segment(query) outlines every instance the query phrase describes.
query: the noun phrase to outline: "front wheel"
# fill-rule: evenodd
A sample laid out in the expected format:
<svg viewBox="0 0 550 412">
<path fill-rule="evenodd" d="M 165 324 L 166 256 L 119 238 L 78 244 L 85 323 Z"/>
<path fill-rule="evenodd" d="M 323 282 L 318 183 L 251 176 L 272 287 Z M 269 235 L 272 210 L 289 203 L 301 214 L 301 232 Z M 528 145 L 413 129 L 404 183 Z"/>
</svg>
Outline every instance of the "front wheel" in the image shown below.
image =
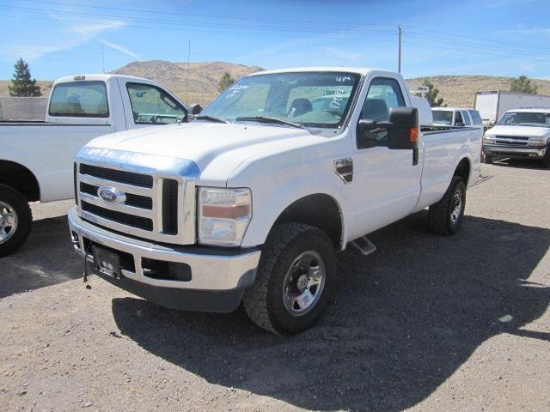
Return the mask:
<svg viewBox="0 0 550 412">
<path fill-rule="evenodd" d="M 434 232 L 443 235 L 453 235 L 458 231 L 462 222 L 465 209 L 466 199 L 466 188 L 462 177 L 454 176 L 443 198 L 437 203 L 429 207 L 428 217 L 430 229 Z"/>
<path fill-rule="evenodd" d="M 550 168 L 550 145 L 547 146 L 544 158 L 539 161 L 539 166 L 542 168 Z"/>
<path fill-rule="evenodd" d="M 304 331 L 313 325 L 322 315 L 328 305 L 337 267 L 334 246 L 329 237 L 322 231 L 306 224 L 290 223 L 275 227 L 263 248 L 256 281 L 252 287 L 246 291 L 243 300 L 245 309 L 252 321 L 265 330 L 278 334 L 291 335 Z"/>
<path fill-rule="evenodd" d="M 19 192 L 8 186 L 0 185 L 0 257 L 8 255 L 20 247 L 25 241 L 30 233 L 32 221 L 32 213 L 27 201 Z"/>
</svg>

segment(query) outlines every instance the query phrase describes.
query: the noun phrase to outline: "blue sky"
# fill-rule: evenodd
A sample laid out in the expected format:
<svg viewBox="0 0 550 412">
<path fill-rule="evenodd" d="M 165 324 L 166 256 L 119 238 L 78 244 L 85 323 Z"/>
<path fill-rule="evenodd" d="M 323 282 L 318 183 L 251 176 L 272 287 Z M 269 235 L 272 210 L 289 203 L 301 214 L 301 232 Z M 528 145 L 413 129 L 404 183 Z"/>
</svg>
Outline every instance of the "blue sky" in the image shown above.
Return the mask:
<svg viewBox="0 0 550 412">
<path fill-rule="evenodd" d="M 550 79 L 550 2 L 546 0 L 463 0 L 456 1 L 410 0 L 332 0 L 257 0 L 253 1 L 191 0 L 168 1 L 116 0 L 77 1 L 67 0 L 0 0 L 0 80 L 13 77 L 15 61 L 21 56 L 28 63 L 33 78 L 51 80 L 65 75 L 111 71 L 134 61 L 163 60 L 174 62 L 201 62 L 220 61 L 272 69 L 287 67 L 322 65 L 375 67 L 393 70 L 398 69 L 398 27 L 402 28 L 402 55 L 401 72 L 406 78 L 440 75 L 486 75 Z"/>
</svg>

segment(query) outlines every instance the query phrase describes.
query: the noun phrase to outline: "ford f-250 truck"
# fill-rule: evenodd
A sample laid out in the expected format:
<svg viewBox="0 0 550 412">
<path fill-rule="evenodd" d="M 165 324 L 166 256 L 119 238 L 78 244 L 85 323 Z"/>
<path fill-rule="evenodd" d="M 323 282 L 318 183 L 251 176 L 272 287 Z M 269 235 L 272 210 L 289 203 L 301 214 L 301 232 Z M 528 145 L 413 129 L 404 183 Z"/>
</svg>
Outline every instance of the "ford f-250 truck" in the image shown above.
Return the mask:
<svg viewBox="0 0 550 412">
<path fill-rule="evenodd" d="M 550 167 L 550 108 L 543 108 L 539 109 L 521 109 L 511 110 L 505 113 L 495 126 L 486 132 L 483 139 L 483 144 L 484 162 L 490 164 L 496 159 L 506 158 L 535 160 L 539 162 L 540 167 L 545 168 Z"/>
<path fill-rule="evenodd" d="M 45 121 L 23 122 L 0 122 L 0 257 L 9 254 L 23 244 L 31 230 L 32 216 L 28 202 L 37 201 L 46 202 L 74 198 L 73 169 L 74 157 L 77 151 L 91 139 L 100 135 L 128 129 L 185 121 L 187 117 L 187 108 L 175 96 L 153 81 L 129 76 L 97 74 L 65 77 L 55 81 L 50 95 Z"/>
<path fill-rule="evenodd" d="M 371 69 L 309 68 L 262 72 L 241 78 L 211 103 L 192 123 L 170 126 L 161 130 L 128 131 L 95 139 L 78 152 L 75 163 L 76 205 L 68 213 L 71 235 L 75 249 L 85 260 L 85 275 L 95 273 L 119 287 L 166 307 L 188 310 L 230 312 L 242 302 L 251 319 L 262 328 L 280 334 L 295 334 L 311 326 L 327 307 L 337 274 L 336 253 L 351 243 L 366 255 L 376 249 L 364 235 L 429 206 L 429 227 L 443 235 L 455 234 L 463 221 L 467 186 L 475 181 L 479 171 L 481 135 L 479 129 L 434 127 L 424 133 L 418 127 L 418 114 L 402 76 L 396 73 Z"/>
</svg>

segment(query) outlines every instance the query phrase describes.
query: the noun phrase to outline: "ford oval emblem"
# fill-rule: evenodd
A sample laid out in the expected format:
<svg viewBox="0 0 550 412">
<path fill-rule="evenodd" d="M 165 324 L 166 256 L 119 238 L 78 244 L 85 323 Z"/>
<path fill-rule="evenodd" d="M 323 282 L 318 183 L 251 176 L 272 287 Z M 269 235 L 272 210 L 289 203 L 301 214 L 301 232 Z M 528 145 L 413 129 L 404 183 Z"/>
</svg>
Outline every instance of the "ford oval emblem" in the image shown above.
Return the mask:
<svg viewBox="0 0 550 412">
<path fill-rule="evenodd" d="M 124 202 L 126 199 L 126 195 L 122 192 L 113 187 L 108 186 L 105 186 L 98 188 L 97 193 L 100 198 L 106 202 L 114 204 L 118 204 Z"/>
</svg>

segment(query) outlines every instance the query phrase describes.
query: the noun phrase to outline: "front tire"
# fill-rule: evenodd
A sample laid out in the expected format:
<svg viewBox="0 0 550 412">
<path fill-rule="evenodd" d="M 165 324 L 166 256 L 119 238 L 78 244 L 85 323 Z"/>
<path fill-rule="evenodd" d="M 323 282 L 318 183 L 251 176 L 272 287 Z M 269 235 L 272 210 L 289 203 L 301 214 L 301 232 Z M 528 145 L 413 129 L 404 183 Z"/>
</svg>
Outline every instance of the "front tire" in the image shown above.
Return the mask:
<svg viewBox="0 0 550 412">
<path fill-rule="evenodd" d="M 10 254 L 20 247 L 25 241 L 30 233 L 32 222 L 32 213 L 28 203 L 24 196 L 9 186 L 0 185 L 0 258 Z"/>
<path fill-rule="evenodd" d="M 458 232 L 462 222 L 465 209 L 466 199 L 466 188 L 462 177 L 454 176 L 443 198 L 437 203 L 429 207 L 428 217 L 430 229 L 434 232 L 441 235 L 452 235 Z"/>
<path fill-rule="evenodd" d="M 539 166 L 542 168 L 550 168 L 550 145 L 547 146 L 546 151 L 544 158 L 543 159 L 539 161 Z"/>
<path fill-rule="evenodd" d="M 334 245 L 330 239 L 323 231 L 305 224 L 289 223 L 275 227 L 269 236 L 263 248 L 256 281 L 252 287 L 246 291 L 243 300 L 245 309 L 251 320 L 265 330 L 282 335 L 292 335 L 306 330 L 319 320 L 328 305 L 337 268 Z"/>
</svg>

